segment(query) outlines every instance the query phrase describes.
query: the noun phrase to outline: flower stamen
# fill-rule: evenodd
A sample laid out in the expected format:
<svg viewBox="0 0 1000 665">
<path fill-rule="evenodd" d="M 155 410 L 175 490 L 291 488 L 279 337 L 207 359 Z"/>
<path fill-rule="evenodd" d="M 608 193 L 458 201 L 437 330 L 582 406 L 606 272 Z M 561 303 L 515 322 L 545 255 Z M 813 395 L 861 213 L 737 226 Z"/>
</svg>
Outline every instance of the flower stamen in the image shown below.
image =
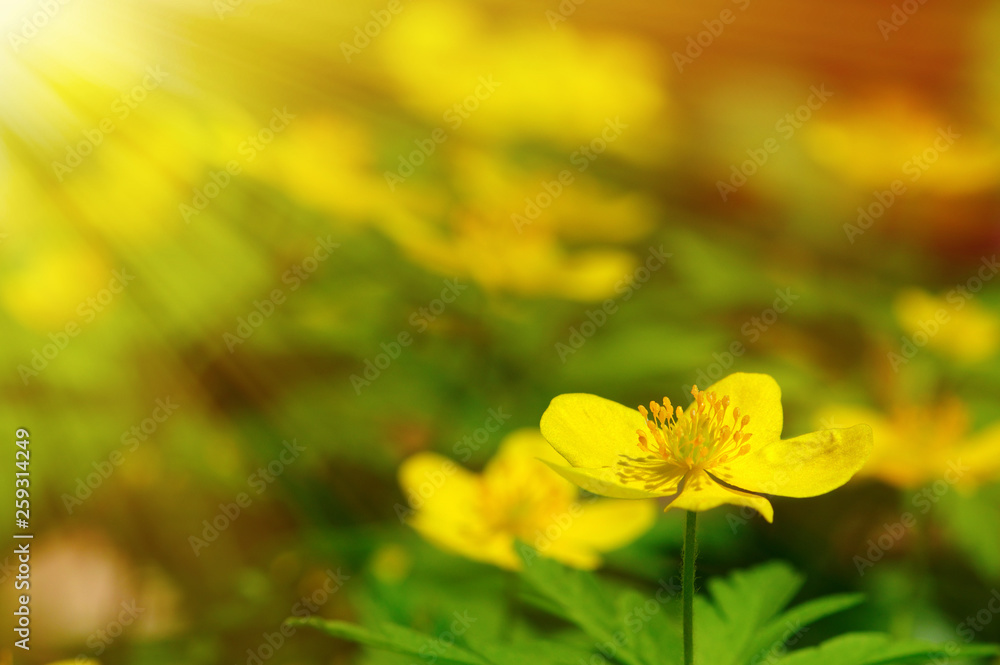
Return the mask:
<svg viewBox="0 0 1000 665">
<path fill-rule="evenodd" d="M 691 471 L 709 469 L 732 461 L 747 454 L 750 449 L 749 440 L 753 433 L 745 431 L 751 419 L 749 414 L 743 414 L 737 405 L 731 412 L 732 425 L 725 423 L 731 400 L 727 394 L 719 398 L 714 392 L 702 392 L 695 385 L 691 391 L 694 401 L 686 413 L 680 406 L 674 407 L 668 398 L 663 398 L 662 405 L 651 400 L 648 409 L 640 404 L 638 410 L 645 420 L 647 431 L 637 428 L 638 448 L 644 455 L 640 457 L 621 456 L 614 469 L 621 480 L 627 482 L 642 482 L 645 489 L 660 489 Z"/>
</svg>

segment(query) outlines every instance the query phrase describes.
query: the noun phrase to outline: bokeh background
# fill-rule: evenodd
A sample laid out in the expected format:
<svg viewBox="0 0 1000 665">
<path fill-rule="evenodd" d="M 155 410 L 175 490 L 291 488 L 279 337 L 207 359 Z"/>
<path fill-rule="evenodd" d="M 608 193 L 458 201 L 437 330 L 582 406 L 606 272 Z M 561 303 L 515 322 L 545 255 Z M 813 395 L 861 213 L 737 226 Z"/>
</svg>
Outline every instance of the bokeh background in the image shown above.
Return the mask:
<svg viewBox="0 0 1000 665">
<path fill-rule="evenodd" d="M 456 608 L 472 608 L 482 632 L 502 630 L 507 572 L 437 550 L 399 520 L 398 465 L 411 454 L 433 450 L 480 470 L 508 432 L 536 425 L 550 398 L 563 392 L 591 392 L 631 405 L 667 396 L 683 405 L 690 389 L 733 371 L 769 372 L 782 385 L 786 435 L 867 421 L 876 429 L 876 454 L 859 477 L 835 493 L 812 500 L 775 500 L 775 524 L 722 508 L 702 516 L 701 573 L 706 577 L 774 558 L 787 560 L 809 577 L 804 595 L 861 589 L 870 601 L 840 621 L 845 625 L 947 641 L 964 618 L 984 608 L 1000 582 L 1000 265 L 1000 3 L 730 0 L 696 3 L 584 0 L 373 0 L 6 0 L 0 8 L 0 364 L 0 422 L 9 452 L 18 426 L 31 431 L 34 642 L 24 664 L 85 657 L 104 663 L 248 663 L 303 598 L 317 598 L 316 615 L 365 623 L 388 619 L 431 631 Z M 677 571 L 679 515 L 668 514 L 637 542 L 607 556 L 601 574 L 641 585 Z M 407 659 L 373 653 L 302 630 L 275 650 L 273 663 L 403 663 Z M 12 557 L 3 566 L 3 662 L 11 657 Z M 466 456 L 455 446 L 483 426 L 493 409 L 510 416 Z M 208 526 L 244 494 L 249 500 L 214 538 Z M 1000 620 L 975 632 L 977 641 L 1000 641 Z M 0 477 L 3 497 L 13 497 L 13 464 Z M 971 470 L 945 476 L 951 462 Z M 906 512 L 916 524 L 896 529 Z"/>
</svg>

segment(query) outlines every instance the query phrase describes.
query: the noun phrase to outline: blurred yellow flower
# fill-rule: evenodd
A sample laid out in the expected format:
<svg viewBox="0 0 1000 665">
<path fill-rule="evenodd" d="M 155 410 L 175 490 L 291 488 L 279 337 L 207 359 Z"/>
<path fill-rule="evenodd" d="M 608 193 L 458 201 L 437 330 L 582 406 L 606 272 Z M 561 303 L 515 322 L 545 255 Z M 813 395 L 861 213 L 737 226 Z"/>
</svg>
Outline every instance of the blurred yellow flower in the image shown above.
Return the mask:
<svg viewBox="0 0 1000 665">
<path fill-rule="evenodd" d="M 400 483 L 415 510 L 408 522 L 428 540 L 442 548 L 470 558 L 510 569 L 520 569 L 521 561 L 515 549 L 516 539 L 526 543 L 543 555 L 580 569 L 593 569 L 601 564 L 601 553 L 624 546 L 643 534 L 652 524 L 656 513 L 655 503 L 647 501 L 580 500 L 576 487 L 550 471 L 538 459 L 552 460 L 555 456 L 537 430 L 518 430 L 507 437 L 481 474 L 471 473 L 438 454 L 420 453 L 407 459 L 399 469 Z"/>
<path fill-rule="evenodd" d="M 664 398 L 662 406 L 651 401 L 649 411 L 640 405 L 637 411 L 592 394 L 567 394 L 556 397 L 541 418 L 541 433 L 571 466 L 549 463 L 561 475 L 593 493 L 619 498 L 670 497 L 667 506 L 701 512 L 724 504 L 751 507 L 772 522 L 773 506 L 761 493 L 792 497 L 809 497 L 824 494 L 846 483 L 863 466 L 872 449 L 872 429 L 863 424 L 847 429 L 828 429 L 781 441 L 783 418 L 779 386 L 769 375 L 737 373 L 724 378 L 705 391 L 692 388 L 694 400 L 685 411 Z M 732 424 L 726 424 L 726 415 L 731 416 Z"/>
<path fill-rule="evenodd" d="M 450 186 L 447 191 L 406 189 L 409 183 L 400 185 L 399 206 L 388 212 L 383 228 L 408 254 L 414 262 L 442 275 L 470 278 L 489 291 L 537 297 L 550 295 L 578 301 L 592 301 L 612 296 L 637 263 L 632 254 L 607 244 L 634 241 L 650 232 L 655 208 L 651 201 L 633 192 L 612 192 L 575 168 L 546 173 L 520 169 L 492 153 L 456 147 L 447 160 Z"/>
<path fill-rule="evenodd" d="M 904 187 L 957 195 L 979 191 L 994 184 L 1000 174 L 1000 151 L 987 137 L 970 133 L 947 118 L 937 116 L 914 100 L 887 94 L 834 116 L 817 117 L 802 128 L 803 144 L 815 160 L 858 189 L 884 188 L 897 179 Z"/>
<path fill-rule="evenodd" d="M 913 489 L 944 478 L 961 488 L 971 488 L 1000 476 L 1000 420 L 974 434 L 970 434 L 967 409 L 958 398 L 950 397 L 929 405 L 901 404 L 884 413 L 865 407 L 845 405 L 833 405 L 822 410 L 818 415 L 824 423 L 843 425 L 864 422 L 872 427 L 877 444 L 868 463 L 859 473 L 859 477 L 874 477 L 888 484 L 904 489 Z"/>
<path fill-rule="evenodd" d="M 412 565 L 412 557 L 407 549 L 398 544 L 392 543 L 380 547 L 372 556 L 370 564 L 371 570 L 376 579 L 387 584 L 395 584 L 402 580 L 408 575 Z"/>
<path fill-rule="evenodd" d="M 663 139 L 670 126 L 670 105 L 660 80 L 659 57 L 634 37 L 630 40 L 580 34 L 567 24 L 554 31 L 545 22 L 531 27 L 499 21 L 477 11 L 471 3 L 436 1 L 409 5 L 377 44 L 388 72 L 402 91 L 402 100 L 443 125 L 496 139 L 539 139 L 569 148 L 596 138 L 607 120 L 618 117 L 630 127 L 609 149 L 639 161 L 662 158 Z"/>
<path fill-rule="evenodd" d="M 510 220 L 482 217 L 472 212 L 455 212 L 448 231 L 416 218 L 399 213 L 389 232 L 416 262 L 440 274 L 473 279 L 488 291 L 512 293 L 527 296 L 551 295 L 584 302 L 612 296 L 618 283 L 626 279 L 636 262 L 631 254 L 621 250 L 600 248 L 570 251 L 562 247 L 553 233 L 542 228 L 529 228 L 519 234 Z"/>
<path fill-rule="evenodd" d="M 255 160 L 247 165 L 249 173 L 266 180 L 308 205 L 327 211 L 344 221 L 362 221 L 377 215 L 377 211 L 390 204 L 387 186 L 374 167 L 375 150 L 368 127 L 341 115 L 313 113 L 294 119 L 288 129 L 268 150 L 267 158 Z"/>
<path fill-rule="evenodd" d="M 898 294 L 893 306 L 895 316 L 915 349 L 926 345 L 948 357 L 964 363 L 975 363 L 993 356 L 1000 345 L 1000 318 L 980 305 L 967 291 L 954 290 L 942 297 L 933 295 L 918 289 L 911 289 Z"/>
</svg>

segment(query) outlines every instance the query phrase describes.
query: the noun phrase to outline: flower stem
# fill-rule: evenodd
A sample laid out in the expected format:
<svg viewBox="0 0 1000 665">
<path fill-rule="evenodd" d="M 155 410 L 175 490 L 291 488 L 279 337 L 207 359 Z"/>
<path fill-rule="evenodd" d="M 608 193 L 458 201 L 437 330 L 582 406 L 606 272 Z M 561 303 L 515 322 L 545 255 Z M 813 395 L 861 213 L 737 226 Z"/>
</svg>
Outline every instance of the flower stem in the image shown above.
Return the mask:
<svg viewBox="0 0 1000 665">
<path fill-rule="evenodd" d="M 695 570 L 695 561 L 697 553 L 696 526 L 698 514 L 694 511 L 686 511 L 686 528 L 683 549 L 682 583 L 683 587 L 683 627 L 684 665 L 692 665 L 694 661 L 693 642 L 693 613 Z"/>
</svg>

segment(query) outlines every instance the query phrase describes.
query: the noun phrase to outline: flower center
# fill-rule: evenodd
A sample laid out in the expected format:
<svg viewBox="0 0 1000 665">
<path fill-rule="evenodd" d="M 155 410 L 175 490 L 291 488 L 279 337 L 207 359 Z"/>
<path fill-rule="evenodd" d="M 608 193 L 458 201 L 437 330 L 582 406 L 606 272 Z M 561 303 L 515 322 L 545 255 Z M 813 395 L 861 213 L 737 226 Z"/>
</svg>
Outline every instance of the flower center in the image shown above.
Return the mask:
<svg viewBox="0 0 1000 665">
<path fill-rule="evenodd" d="M 669 399 L 664 397 L 662 405 L 651 402 L 648 410 L 641 405 L 637 408 L 646 420 L 647 432 L 637 428 L 638 448 L 645 454 L 641 458 L 622 455 L 614 471 L 623 481 L 643 481 L 647 489 L 653 489 L 672 482 L 690 471 L 708 469 L 724 464 L 744 455 L 750 450 L 749 440 L 753 434 L 745 431 L 750 415 L 741 415 L 739 407 L 735 407 L 731 413 L 732 425 L 726 424 L 726 415 L 731 401 L 729 396 L 717 397 L 714 392 L 700 392 L 695 385 L 691 392 L 695 401 L 686 414 L 679 406 L 674 409 Z"/>
<path fill-rule="evenodd" d="M 545 473 L 550 473 L 543 465 L 539 465 L 544 471 L 519 479 L 511 473 L 500 473 L 484 478 L 481 487 L 481 498 L 485 522 L 493 532 L 510 533 L 524 540 L 534 537 L 538 528 L 544 529 L 551 521 L 550 517 L 560 513 L 568 513 L 576 491 L 569 494 L 560 491 L 560 486 L 554 485 Z"/>
</svg>

